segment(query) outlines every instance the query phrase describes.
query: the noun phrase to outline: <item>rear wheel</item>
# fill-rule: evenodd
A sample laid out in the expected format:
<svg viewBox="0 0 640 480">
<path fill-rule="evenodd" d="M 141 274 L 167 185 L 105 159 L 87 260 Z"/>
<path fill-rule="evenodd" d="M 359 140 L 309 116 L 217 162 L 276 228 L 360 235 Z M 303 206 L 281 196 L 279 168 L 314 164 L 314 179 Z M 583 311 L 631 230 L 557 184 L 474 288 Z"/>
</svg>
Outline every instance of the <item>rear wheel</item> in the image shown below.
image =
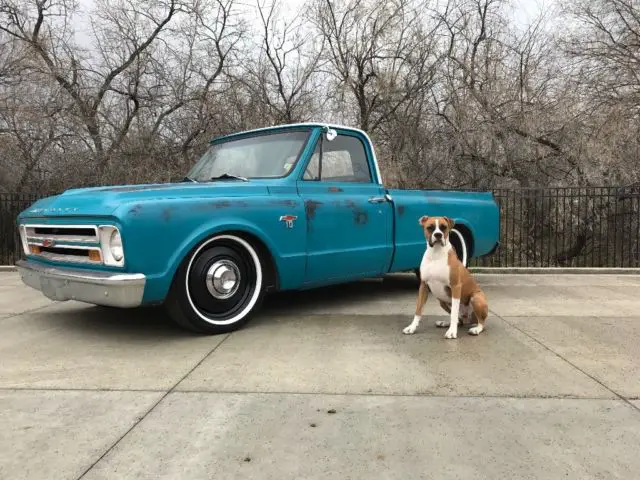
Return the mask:
<svg viewBox="0 0 640 480">
<path fill-rule="evenodd" d="M 211 238 L 204 242 L 186 259 L 177 272 L 166 302 L 167 310 L 174 321 L 181 326 L 190 330 L 201 333 L 214 334 L 224 333 L 236 330 L 246 323 L 261 301 L 264 293 L 264 278 L 262 262 L 255 248 L 246 239 L 230 234 L 223 234 Z"/>
<path fill-rule="evenodd" d="M 450 232 L 449 240 L 455 251 L 458 258 L 466 268 L 468 264 L 469 244 L 468 240 L 462 232 L 454 228 Z"/>
</svg>

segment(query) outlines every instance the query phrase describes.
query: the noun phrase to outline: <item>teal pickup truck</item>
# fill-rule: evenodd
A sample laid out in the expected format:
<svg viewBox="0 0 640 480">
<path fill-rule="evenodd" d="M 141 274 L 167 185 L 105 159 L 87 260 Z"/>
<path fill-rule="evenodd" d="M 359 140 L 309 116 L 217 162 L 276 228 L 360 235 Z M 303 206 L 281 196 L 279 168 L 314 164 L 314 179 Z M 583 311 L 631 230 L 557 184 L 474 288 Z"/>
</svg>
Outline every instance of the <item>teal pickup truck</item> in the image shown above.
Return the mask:
<svg viewBox="0 0 640 480">
<path fill-rule="evenodd" d="M 298 290 L 380 276 L 391 272 L 416 271 L 427 244 L 418 220 L 423 215 L 449 216 L 456 224 L 451 240 L 462 261 L 492 253 L 498 246 L 500 227 L 499 209 L 491 193 L 388 189 L 383 184 L 373 145 L 365 132 L 354 128 L 318 123 L 305 123 L 258 129 L 217 138 L 182 181 L 176 183 L 116 186 L 75 189 L 37 201 L 18 216 L 18 225 L 25 258 L 16 263 L 23 282 L 55 300 L 73 300 L 100 305 L 126 308 L 163 304 L 178 325 L 197 332 L 216 334 L 239 329 L 257 308 L 266 292 Z"/>
</svg>

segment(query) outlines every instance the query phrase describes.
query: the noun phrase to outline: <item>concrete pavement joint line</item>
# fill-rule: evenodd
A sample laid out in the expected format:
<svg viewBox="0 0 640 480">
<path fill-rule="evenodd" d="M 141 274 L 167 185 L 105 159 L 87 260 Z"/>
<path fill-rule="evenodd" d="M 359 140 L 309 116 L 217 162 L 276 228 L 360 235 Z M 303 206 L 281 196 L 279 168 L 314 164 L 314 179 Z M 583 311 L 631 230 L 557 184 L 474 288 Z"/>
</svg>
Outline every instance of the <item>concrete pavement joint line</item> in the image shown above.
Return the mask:
<svg viewBox="0 0 640 480">
<path fill-rule="evenodd" d="M 129 429 L 122 435 L 93 463 L 79 476 L 77 480 L 81 480 L 83 478 L 107 455 L 134 429 L 171 393 L 175 390 L 178 385 L 183 381 L 197 368 L 215 352 L 231 335 L 231 333 L 229 333 L 218 343 L 199 361 L 166 392 L 161 396 L 159 400 L 152 405 L 141 417 L 137 419 Z"/>
<path fill-rule="evenodd" d="M 26 314 L 32 313 L 55 305 L 60 302 L 54 302 L 54 303 L 40 307 L 39 307 L 21 312 L 14 313 L 10 313 L 3 317 L 0 317 L 0 321 L 5 320 L 16 317 L 21 315 Z"/>
<path fill-rule="evenodd" d="M 583 374 L 607 390 L 635 410 L 640 412 L 640 407 L 635 405 L 632 401 L 611 388 L 598 379 L 555 351 L 533 336 L 517 326 L 508 321 L 494 311 L 490 310 L 492 314 L 499 318 L 508 325 L 525 335 L 559 358 L 564 361 Z"/>
<path fill-rule="evenodd" d="M 488 395 L 457 394 L 451 395 L 423 393 L 410 394 L 402 393 L 376 393 L 370 392 L 360 393 L 338 392 L 312 392 L 290 391 L 245 391 L 223 390 L 175 390 L 173 394 L 202 394 L 225 395 L 287 395 L 310 396 L 360 397 L 398 398 L 448 399 L 452 398 L 475 399 L 487 399 L 540 400 L 544 399 L 557 400 L 605 401 L 616 401 L 616 399 L 605 397 L 581 397 L 569 395 L 561 395 L 557 396 L 547 395 L 525 395 L 521 396 L 513 395 L 498 395 L 494 394 Z"/>
<path fill-rule="evenodd" d="M 389 397 L 428 398 L 468 398 L 472 399 L 483 398 L 506 399 L 553 399 L 562 400 L 566 399 L 573 400 L 605 400 L 609 398 L 597 397 L 582 397 L 570 395 L 502 395 L 490 394 L 490 395 L 456 394 L 449 395 L 426 393 L 383 393 L 369 392 L 359 393 L 339 392 L 295 391 L 221 390 L 201 389 L 174 390 L 168 392 L 164 389 L 128 389 L 94 388 L 32 387 L 0 387 L 1 392 L 21 392 L 25 391 L 36 392 L 93 392 L 158 393 L 211 394 L 231 395 L 240 394 L 263 395 L 309 395 L 342 396 L 346 397 L 355 396 Z M 629 398 L 629 400 L 636 400 L 639 398 Z"/>
<path fill-rule="evenodd" d="M 140 393 L 157 393 L 166 392 L 166 389 L 138 389 L 116 388 L 84 388 L 62 387 L 0 387 L 0 391 L 7 392 L 15 391 L 16 392 L 28 391 L 39 392 L 117 392 Z"/>
</svg>

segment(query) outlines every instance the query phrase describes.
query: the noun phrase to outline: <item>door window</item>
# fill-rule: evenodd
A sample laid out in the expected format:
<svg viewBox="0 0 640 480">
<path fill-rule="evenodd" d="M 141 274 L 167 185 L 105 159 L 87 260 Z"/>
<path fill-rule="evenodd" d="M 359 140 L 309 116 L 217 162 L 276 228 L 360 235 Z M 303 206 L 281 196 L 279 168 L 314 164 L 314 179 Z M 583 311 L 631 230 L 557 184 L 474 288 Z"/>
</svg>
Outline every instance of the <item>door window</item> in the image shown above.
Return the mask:
<svg viewBox="0 0 640 480">
<path fill-rule="evenodd" d="M 322 136 L 318 142 L 303 176 L 303 180 L 314 181 L 347 182 L 367 183 L 371 182 L 371 174 L 367 160 L 364 144 L 357 137 L 346 135 L 338 135 L 333 141 L 329 142 Z"/>
</svg>

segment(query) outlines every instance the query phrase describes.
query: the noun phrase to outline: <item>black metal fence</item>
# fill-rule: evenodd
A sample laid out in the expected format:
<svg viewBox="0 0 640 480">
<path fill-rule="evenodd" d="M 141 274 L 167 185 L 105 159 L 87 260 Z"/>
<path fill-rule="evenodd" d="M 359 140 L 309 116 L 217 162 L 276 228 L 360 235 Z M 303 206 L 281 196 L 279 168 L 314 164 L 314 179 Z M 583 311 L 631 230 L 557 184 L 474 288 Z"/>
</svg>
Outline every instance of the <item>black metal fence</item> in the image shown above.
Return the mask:
<svg viewBox="0 0 640 480">
<path fill-rule="evenodd" d="M 619 187 L 514 188 L 492 190 L 501 208 L 501 246 L 493 255 L 472 260 L 471 266 L 506 267 L 640 267 L 640 185 Z M 20 256 L 20 244 L 16 226 L 16 216 L 25 208 L 43 195 L 0 193 L 0 265 L 13 264 Z"/>
<path fill-rule="evenodd" d="M 10 265 L 14 264 L 16 260 L 20 258 L 22 249 L 17 228 L 17 217 L 19 213 L 44 195 L 30 194 L 4 193 L 0 192 L 0 265 Z"/>
<path fill-rule="evenodd" d="M 640 185 L 618 187 L 584 187 L 495 189 L 494 194 L 500 206 L 501 214 L 501 245 L 494 255 L 473 260 L 471 266 L 508 267 L 585 267 L 594 268 L 605 267 L 640 268 Z"/>
</svg>

